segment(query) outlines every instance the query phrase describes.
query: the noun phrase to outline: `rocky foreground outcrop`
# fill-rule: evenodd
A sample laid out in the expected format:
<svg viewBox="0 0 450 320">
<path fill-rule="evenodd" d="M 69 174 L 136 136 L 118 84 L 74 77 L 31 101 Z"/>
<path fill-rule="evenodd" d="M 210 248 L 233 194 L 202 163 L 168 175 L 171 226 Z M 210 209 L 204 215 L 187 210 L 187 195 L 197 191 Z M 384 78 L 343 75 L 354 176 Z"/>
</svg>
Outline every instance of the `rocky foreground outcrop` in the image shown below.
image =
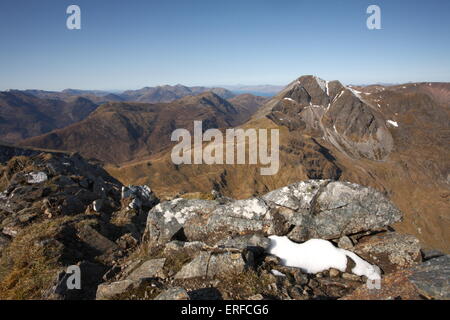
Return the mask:
<svg viewBox="0 0 450 320">
<path fill-rule="evenodd" d="M 0 166 L 0 299 L 26 299 L 43 298 L 66 299 L 94 299 L 97 285 L 104 281 L 103 277 L 118 259 L 127 255 L 128 251 L 139 243 L 144 229 L 148 210 L 159 201 L 148 187 L 134 186 L 125 187 L 95 163 L 84 159 L 77 154 L 54 153 L 0 146 L 1 161 Z M 67 290 L 67 266 L 79 265 L 83 285 L 81 290 Z"/>
<path fill-rule="evenodd" d="M 372 189 L 351 183 L 326 180 L 302 181 L 247 200 L 234 200 L 213 192 L 210 200 L 178 198 L 161 203 L 148 186 L 125 186 L 110 176 L 93 161 L 88 161 L 76 154 L 42 152 L 5 148 L 0 166 L 0 298 L 9 299 L 273 299 L 449 299 L 449 257 L 440 253 L 423 249 L 417 238 L 396 232 L 392 226 L 402 218 L 401 212 L 382 194 Z M 371 264 L 379 267 L 382 272 L 381 289 L 369 289 L 367 279 L 354 273 L 355 261 L 348 254 L 346 268 L 328 269 L 312 274 L 295 267 L 287 267 L 282 259 L 271 254 L 271 235 L 282 236 L 299 243 L 316 238 L 330 241 L 333 245 L 350 251 Z M 81 272 L 81 289 L 69 289 L 68 284 L 73 266 L 77 266 Z"/>
<path fill-rule="evenodd" d="M 442 279 L 449 276 L 447 262 L 439 262 L 436 257 L 423 263 L 421 246 L 416 238 L 394 232 L 392 225 L 401 220 L 402 214 L 380 193 L 372 189 L 349 183 L 324 180 L 310 180 L 296 183 L 260 196 L 244 200 L 234 200 L 215 194 L 216 200 L 185 199 L 179 198 L 156 205 L 149 212 L 140 255 L 126 261 L 114 279 L 98 287 L 97 299 L 324 299 L 355 298 L 362 298 L 365 292 L 382 291 L 369 288 L 367 278 L 353 274 L 354 261 L 348 257 L 346 272 L 334 269 L 324 270 L 316 274 L 309 274 L 297 268 L 285 266 L 278 257 L 268 254 L 271 244 L 270 235 L 286 236 L 293 241 L 301 242 L 314 238 L 331 240 L 336 246 L 352 251 L 370 263 L 379 266 L 383 273 L 383 283 L 396 272 L 426 268 L 426 264 L 433 264 L 431 273 L 422 272 L 411 281 L 410 291 L 414 289 L 415 295 L 408 295 L 404 298 L 420 298 L 437 299 L 448 298 L 449 290 L 448 282 L 436 282 L 436 273 Z M 403 297 L 381 295 L 383 299 Z"/>
</svg>

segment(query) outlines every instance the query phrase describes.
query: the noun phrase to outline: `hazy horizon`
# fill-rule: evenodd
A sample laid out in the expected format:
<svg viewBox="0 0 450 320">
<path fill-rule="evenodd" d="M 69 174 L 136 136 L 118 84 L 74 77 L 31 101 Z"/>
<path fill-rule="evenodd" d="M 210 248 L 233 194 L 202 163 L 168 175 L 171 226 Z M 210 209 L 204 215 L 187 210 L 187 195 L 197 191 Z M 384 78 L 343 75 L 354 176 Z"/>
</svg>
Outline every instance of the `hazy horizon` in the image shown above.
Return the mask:
<svg viewBox="0 0 450 320">
<path fill-rule="evenodd" d="M 242 91 L 252 91 L 250 90 L 241 90 L 242 88 L 249 87 L 266 87 L 264 86 L 273 87 L 284 87 L 294 80 L 295 78 L 284 84 L 246 84 L 224 85 L 216 84 L 218 85 L 201 85 L 203 84 L 187 85 L 182 83 L 166 84 L 153 85 L 153 86 L 146 85 L 139 87 L 134 88 L 116 89 L 83 88 L 74 88 L 66 87 L 62 89 L 58 89 L 26 88 L 12 88 L 0 89 L 0 91 L 19 90 L 34 90 L 61 92 L 65 90 L 97 91 L 101 91 L 111 93 L 122 93 L 128 91 L 139 90 L 148 87 L 152 87 L 173 86 L 180 85 L 188 87 L 195 87 L 218 88 L 223 88 L 228 90 L 237 92 Z M 446 83 L 450 82 L 450 81 L 408 81 L 410 82 L 387 83 L 382 82 L 366 83 L 343 83 L 343 85 L 348 86 L 365 86 L 376 85 L 393 86 L 411 83 Z M 340 79 L 323 79 L 330 81 Z M 251 90 L 256 92 L 258 90 Z"/>
</svg>

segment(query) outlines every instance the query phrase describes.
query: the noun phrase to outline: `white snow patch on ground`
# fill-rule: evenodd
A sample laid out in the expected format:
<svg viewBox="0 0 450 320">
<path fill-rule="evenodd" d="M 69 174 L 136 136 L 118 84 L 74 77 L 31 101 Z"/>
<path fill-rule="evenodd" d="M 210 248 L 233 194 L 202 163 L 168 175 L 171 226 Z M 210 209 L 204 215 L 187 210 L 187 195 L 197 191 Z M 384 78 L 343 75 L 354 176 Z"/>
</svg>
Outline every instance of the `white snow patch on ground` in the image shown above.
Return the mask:
<svg viewBox="0 0 450 320">
<path fill-rule="evenodd" d="M 46 173 L 41 171 L 42 172 L 31 172 L 27 174 L 27 182 L 31 184 L 36 184 L 44 182 L 48 180 L 48 177 Z"/>
<path fill-rule="evenodd" d="M 376 280 L 381 279 L 381 272 L 378 266 L 372 265 L 352 252 L 336 247 L 329 241 L 320 239 L 311 239 L 301 244 L 293 242 L 286 237 L 274 236 L 270 236 L 271 244 L 268 250 L 269 253 L 277 256 L 281 259 L 281 263 L 285 266 L 299 268 L 308 273 L 318 273 L 333 268 L 340 270 L 341 272 L 345 272 L 347 265 L 347 257 L 351 258 L 356 264 L 352 271 L 355 275 L 364 276 L 371 280 Z"/>
<path fill-rule="evenodd" d="M 356 96 L 361 99 L 362 99 L 361 96 L 361 92 L 350 87 L 347 88 Z"/>
<path fill-rule="evenodd" d="M 335 96 L 335 99 L 334 97 L 333 102 L 337 100 L 341 97 L 344 92 L 344 90 L 340 90 L 342 91 L 338 94 L 340 95 Z"/>
<path fill-rule="evenodd" d="M 392 120 L 387 120 L 387 124 L 388 123 L 394 126 L 394 127 L 398 127 L 398 123 Z"/>
<path fill-rule="evenodd" d="M 294 102 L 296 101 L 291 98 L 287 97 L 286 97 L 282 100 L 286 100 Z"/>
<path fill-rule="evenodd" d="M 271 273 L 276 276 L 285 277 L 286 275 L 277 270 L 273 269 L 272 268 Z"/>
</svg>

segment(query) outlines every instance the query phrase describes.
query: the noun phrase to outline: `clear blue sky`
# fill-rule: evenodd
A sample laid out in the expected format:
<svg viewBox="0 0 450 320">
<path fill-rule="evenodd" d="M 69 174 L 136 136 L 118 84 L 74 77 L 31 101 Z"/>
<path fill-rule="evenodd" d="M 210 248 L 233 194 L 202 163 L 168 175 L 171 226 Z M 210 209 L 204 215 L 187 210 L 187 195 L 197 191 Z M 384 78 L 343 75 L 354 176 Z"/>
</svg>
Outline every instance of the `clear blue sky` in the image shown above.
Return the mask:
<svg viewBox="0 0 450 320">
<path fill-rule="evenodd" d="M 450 81 L 450 0 L 344 0 L 340 1 L 286 0 L 181 0 L 177 1 L 57 0 L 0 0 L 0 90 L 34 88 L 52 90 L 68 88 L 93 89 L 131 89 L 162 84 L 209 85 L 256 84 L 286 84 L 302 74 L 315 74 L 328 80 L 338 79 L 345 83 L 357 83 L 427 81 Z M 367 30 L 366 25 L 366 8 L 371 4 L 380 5 L 382 12 L 382 30 Z M 66 7 L 74 3 L 81 7 L 82 30 L 68 30 L 66 26 Z"/>
</svg>

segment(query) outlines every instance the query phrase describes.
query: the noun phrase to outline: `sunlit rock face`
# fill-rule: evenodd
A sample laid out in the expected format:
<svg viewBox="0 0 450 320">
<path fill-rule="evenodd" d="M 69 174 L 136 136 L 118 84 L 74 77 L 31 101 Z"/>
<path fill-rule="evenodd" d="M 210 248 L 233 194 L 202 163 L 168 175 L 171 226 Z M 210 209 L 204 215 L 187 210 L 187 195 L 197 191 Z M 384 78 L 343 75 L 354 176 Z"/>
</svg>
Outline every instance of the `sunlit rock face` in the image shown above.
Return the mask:
<svg viewBox="0 0 450 320">
<path fill-rule="evenodd" d="M 356 90 L 344 86 L 338 81 L 326 81 L 313 76 L 301 76 L 267 104 L 270 108 L 265 115 L 276 123 L 287 127 L 291 130 L 301 130 L 312 134 L 321 136 L 339 150 L 352 158 L 365 158 L 373 160 L 384 160 L 390 153 L 394 145 L 392 136 L 387 127 L 387 121 L 381 113 Z"/>
</svg>

